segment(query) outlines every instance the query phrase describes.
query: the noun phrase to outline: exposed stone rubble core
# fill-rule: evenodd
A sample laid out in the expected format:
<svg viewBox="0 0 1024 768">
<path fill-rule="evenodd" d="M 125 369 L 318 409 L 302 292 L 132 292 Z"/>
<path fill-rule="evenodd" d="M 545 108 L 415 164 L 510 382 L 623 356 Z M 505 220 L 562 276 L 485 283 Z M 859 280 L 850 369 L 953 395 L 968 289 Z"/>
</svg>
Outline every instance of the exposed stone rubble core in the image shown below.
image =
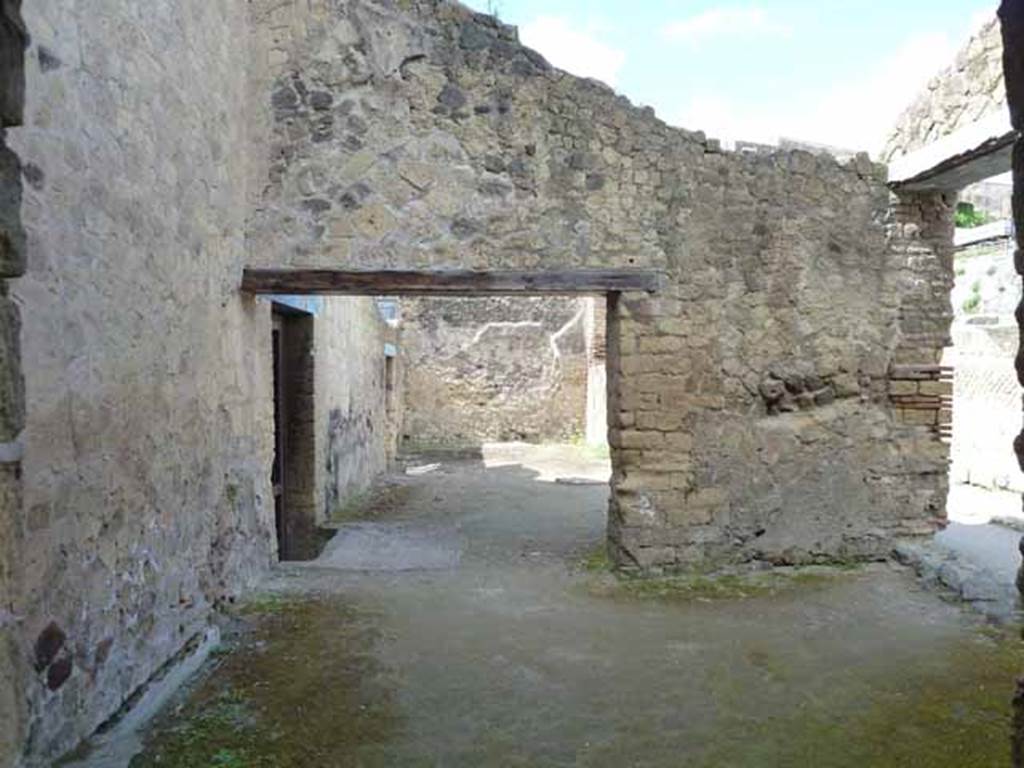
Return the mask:
<svg viewBox="0 0 1024 768">
<path fill-rule="evenodd" d="M 958 54 L 954 63 L 931 80 L 926 89 L 902 114 L 888 139 L 881 156 L 883 161 L 890 162 L 952 134 L 988 116 L 1007 109 L 1007 100 L 1003 72 L 1003 45 L 999 20 L 994 18 L 981 27 Z"/>
<path fill-rule="evenodd" d="M 948 295 L 937 316 L 930 290 L 952 280 L 952 266 L 931 238 L 951 230 L 952 205 L 929 197 L 908 201 L 891 212 L 883 171 L 862 158 L 845 165 L 800 151 L 764 156 L 724 154 L 702 136 L 671 128 L 600 85 L 553 70 L 537 54 L 518 45 L 514 30 L 452 4 L 423 1 L 397 5 L 312 3 L 309 12 L 257 4 L 257 18 L 275 17 L 274 28 L 264 27 L 270 79 L 253 87 L 269 93 L 272 168 L 249 232 L 253 257 L 287 254 L 295 266 L 538 268 L 633 266 L 667 271 L 669 288 L 657 297 L 625 295 L 613 306 L 609 338 L 610 430 L 615 470 L 611 535 L 623 565 L 692 567 L 754 557 L 783 562 L 885 555 L 892 536 L 931 533 L 942 518 L 947 452 L 928 427 L 897 423 L 887 396 L 890 364 L 936 364 L 949 329 Z"/>
<path fill-rule="evenodd" d="M 420 448 L 470 446 L 490 441 L 564 442 L 583 434 L 587 399 L 587 364 L 586 315 L 588 299 L 551 298 L 413 299 L 403 301 L 402 350 L 405 374 L 403 393 L 406 403 L 403 437 L 407 446 Z"/>
</svg>

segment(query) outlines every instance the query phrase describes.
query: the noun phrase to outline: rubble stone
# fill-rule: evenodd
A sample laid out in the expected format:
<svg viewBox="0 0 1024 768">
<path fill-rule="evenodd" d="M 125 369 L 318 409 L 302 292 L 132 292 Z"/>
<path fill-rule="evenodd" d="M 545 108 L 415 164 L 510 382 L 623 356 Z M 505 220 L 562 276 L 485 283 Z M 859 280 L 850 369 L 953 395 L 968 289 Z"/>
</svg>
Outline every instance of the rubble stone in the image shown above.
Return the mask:
<svg viewBox="0 0 1024 768">
<path fill-rule="evenodd" d="M 1003 41 L 999 20 L 994 16 L 973 35 L 968 43 L 958 54 L 955 62 L 930 80 L 926 88 L 899 118 L 888 139 L 881 156 L 884 162 L 889 162 L 928 145 L 997 112 L 1007 110 L 1007 92 L 1004 78 Z"/>
<path fill-rule="evenodd" d="M 948 335 L 952 264 L 941 238 L 952 238 L 952 201 L 931 195 L 891 201 L 883 170 L 861 157 L 848 163 L 798 150 L 755 155 L 725 152 L 702 135 L 670 127 L 600 84 L 552 70 L 486 19 L 455 4 L 418 0 L 389 8 L 356 0 L 337 6 L 314 4 L 272 35 L 285 63 L 258 71 L 256 93 L 271 94 L 290 83 L 333 94 L 335 105 L 348 101 L 367 127 L 357 153 L 340 140 L 317 142 L 315 110 L 305 106 L 283 120 L 265 100 L 260 129 L 277 161 L 250 223 L 251 254 L 271 265 L 280 253 L 296 265 L 363 267 L 517 269 L 632 267 L 663 271 L 668 285 L 658 296 L 623 295 L 610 311 L 608 365 L 613 465 L 637 470 L 612 479 L 620 515 L 613 512 L 609 530 L 621 565 L 673 567 L 758 558 L 799 562 L 883 555 L 890 537 L 934 531 L 944 517 L 945 451 L 930 426 L 900 419 L 888 397 L 889 367 L 936 362 Z M 365 226 L 361 212 L 335 208 L 322 214 L 329 238 L 308 227 L 300 182 L 314 168 L 323 169 L 327 188 L 363 184 L 381 226 Z M 680 479 L 650 470 L 647 461 L 664 466 L 666 455 L 687 469 Z M 318 52 L 331 48 L 346 67 L 326 65 Z M 404 68 L 392 66 L 397 57 L 416 62 Z M 369 28 L 388 29 L 389 35 L 367 35 Z"/>
</svg>

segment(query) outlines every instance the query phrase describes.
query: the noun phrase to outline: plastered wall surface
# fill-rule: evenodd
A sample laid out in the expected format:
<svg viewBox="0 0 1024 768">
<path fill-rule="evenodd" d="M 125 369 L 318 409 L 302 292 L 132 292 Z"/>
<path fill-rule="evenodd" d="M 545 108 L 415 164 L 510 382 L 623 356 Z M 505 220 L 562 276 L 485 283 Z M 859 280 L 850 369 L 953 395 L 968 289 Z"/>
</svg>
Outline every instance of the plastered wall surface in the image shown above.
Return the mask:
<svg viewBox="0 0 1024 768">
<path fill-rule="evenodd" d="M 403 393 L 405 401 L 404 444 L 411 448 L 474 446 L 489 441 L 561 442 L 582 436 L 585 426 L 587 386 L 586 299 L 565 298 L 421 299 L 403 301 L 402 347 L 405 375 Z"/>
<path fill-rule="evenodd" d="M 385 385 L 385 344 L 395 341 L 395 334 L 384 323 L 372 298 L 329 297 L 324 301 L 324 313 L 317 317 L 314 327 L 316 349 L 315 360 L 317 425 L 315 462 L 319 478 L 316 502 L 318 524 L 337 515 L 383 471 L 394 456 L 397 432 L 390 421 L 397 417 L 387 410 Z"/>
<path fill-rule="evenodd" d="M 198 3 L 42 3 L 26 14 L 32 34 L 26 126 L 12 139 L 24 165 L 28 271 L 14 298 L 27 311 L 22 336 L 29 397 L 24 443 L 24 500 L 14 525 L 21 557 L 16 575 L 17 653 L 29 703 L 28 755 L 40 764 L 68 749 L 112 715 L 156 670 L 205 627 L 211 610 L 255 584 L 276 558 L 270 472 L 273 447 L 270 304 L 239 293 L 250 192 L 247 121 L 248 18 L 242 5 Z M 389 454 L 383 395 L 383 345 L 387 331 L 370 299 L 329 299 L 314 323 L 316 405 L 311 456 L 315 523 L 384 468 Z"/>
<path fill-rule="evenodd" d="M 24 311 L 22 341 L 28 396 L 23 469 L 25 497 L 17 527 L 21 560 L 18 575 L 19 648 L 31 710 L 27 750 L 41 764 L 74 745 L 119 708 L 126 698 L 205 625 L 210 607 L 238 594 L 266 570 L 274 556 L 272 507 L 268 471 L 272 447 L 269 308 L 239 294 L 247 203 L 244 146 L 245 110 L 246 17 L 238 4 L 198 2 L 62 2 L 34 2 L 24 15 L 31 34 L 25 128 L 10 135 L 24 166 L 28 269 L 13 295 Z"/>
</svg>

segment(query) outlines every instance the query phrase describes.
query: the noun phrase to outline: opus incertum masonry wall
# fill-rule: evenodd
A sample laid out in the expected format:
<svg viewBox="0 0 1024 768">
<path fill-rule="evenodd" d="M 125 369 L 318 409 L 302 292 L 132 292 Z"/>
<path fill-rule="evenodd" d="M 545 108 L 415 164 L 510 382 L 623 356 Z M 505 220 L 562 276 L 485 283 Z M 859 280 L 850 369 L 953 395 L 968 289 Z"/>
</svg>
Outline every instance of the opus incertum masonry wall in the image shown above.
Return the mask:
<svg viewBox="0 0 1024 768">
<path fill-rule="evenodd" d="M 953 63 L 934 77 L 901 115 L 892 130 L 882 153 L 882 160 L 890 162 L 968 127 L 980 120 L 999 113 L 1005 114 L 1007 107 L 1007 96 L 1003 72 L 1003 45 L 999 20 L 994 17 L 973 34 L 968 42 L 958 53 Z"/>
<path fill-rule="evenodd" d="M 24 8 L 33 43 L 28 51 L 25 126 L 8 132 L 8 141 L 21 157 L 28 269 L 11 290 L 23 310 L 22 347 L 28 396 L 21 469 L 24 499 L 15 514 L 13 543 L 19 555 L 13 581 L 15 628 L 26 724 L 20 736 L 33 760 L 45 766 L 109 718 L 168 661 L 206 631 L 212 610 L 252 587 L 277 558 L 271 467 L 274 445 L 272 381 L 271 303 L 240 293 L 255 157 L 265 150 L 250 150 L 247 62 L 251 53 L 245 3 L 207 2 L 88 3 L 53 0 Z M 390 336 L 371 298 L 324 298 L 312 319 L 315 405 L 305 459 L 310 466 L 305 524 L 321 522 L 384 468 L 395 434 L 385 414 L 384 347 Z"/>
<path fill-rule="evenodd" d="M 892 367 L 935 366 L 948 332 L 951 264 L 942 244 L 951 236 L 952 201 L 926 195 L 891 206 L 884 170 L 862 157 L 846 165 L 800 151 L 761 156 L 725 153 L 703 135 L 670 127 L 600 84 L 561 73 L 517 42 L 515 30 L 452 3 L 312 3 L 299 8 L 256 3 L 261 64 L 252 90 L 265 96 L 266 176 L 249 230 L 250 254 L 264 265 L 301 266 L 519 268 L 639 267 L 667 272 L 668 288 L 658 296 L 623 294 L 614 305 L 609 332 L 609 419 L 614 468 L 610 535 L 616 559 L 625 566 L 702 567 L 748 558 L 796 562 L 886 555 L 894 536 L 931 533 L 944 516 L 946 449 L 937 437 L 937 413 L 897 415 L 888 391 Z"/>
</svg>

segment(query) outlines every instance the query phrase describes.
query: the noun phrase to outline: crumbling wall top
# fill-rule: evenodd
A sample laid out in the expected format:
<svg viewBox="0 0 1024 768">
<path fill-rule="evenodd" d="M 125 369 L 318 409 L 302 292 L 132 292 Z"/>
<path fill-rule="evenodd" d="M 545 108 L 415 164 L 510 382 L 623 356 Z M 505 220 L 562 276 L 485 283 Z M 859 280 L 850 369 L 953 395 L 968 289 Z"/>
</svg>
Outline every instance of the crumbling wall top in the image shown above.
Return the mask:
<svg viewBox="0 0 1024 768">
<path fill-rule="evenodd" d="M 1006 93 L 1003 74 L 1003 48 L 999 20 L 994 17 L 975 32 L 957 55 L 953 63 L 929 81 L 927 86 L 899 118 L 888 139 L 882 154 L 882 160 L 888 162 L 915 151 L 1000 111 L 1006 109 Z"/>
</svg>

